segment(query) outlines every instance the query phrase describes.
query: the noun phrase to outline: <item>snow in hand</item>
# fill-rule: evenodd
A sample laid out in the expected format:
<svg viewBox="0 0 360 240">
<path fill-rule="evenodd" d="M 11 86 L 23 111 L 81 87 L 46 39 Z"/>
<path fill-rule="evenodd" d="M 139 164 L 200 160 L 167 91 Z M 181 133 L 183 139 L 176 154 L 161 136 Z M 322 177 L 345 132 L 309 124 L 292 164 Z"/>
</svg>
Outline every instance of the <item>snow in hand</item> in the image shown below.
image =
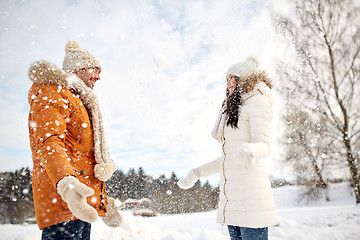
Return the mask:
<svg viewBox="0 0 360 240">
<path fill-rule="evenodd" d="M 276 205 L 277 225 L 269 229 L 269 239 L 274 240 L 352 240 L 359 239 L 360 233 L 360 207 L 354 204 L 355 200 L 348 183 L 337 184 L 331 185 L 329 192 L 330 202 L 320 198 L 316 203 L 303 204 L 299 204 L 297 200 L 297 193 L 300 188 L 292 187 L 282 187 L 274 189 Z M 122 212 L 124 221 L 122 227 L 116 228 L 107 227 L 100 219 L 92 225 L 91 239 L 96 240 L 114 239 L 119 240 L 222 240 L 229 239 L 226 226 L 222 226 L 215 223 L 216 211 L 209 212 L 173 215 L 160 215 L 156 217 L 145 218 L 140 216 L 134 216 L 129 212 Z M 35 224 L 27 225 L 0 225 L 0 239 L 15 240 L 37 240 L 41 238 L 41 232 Z"/>
</svg>

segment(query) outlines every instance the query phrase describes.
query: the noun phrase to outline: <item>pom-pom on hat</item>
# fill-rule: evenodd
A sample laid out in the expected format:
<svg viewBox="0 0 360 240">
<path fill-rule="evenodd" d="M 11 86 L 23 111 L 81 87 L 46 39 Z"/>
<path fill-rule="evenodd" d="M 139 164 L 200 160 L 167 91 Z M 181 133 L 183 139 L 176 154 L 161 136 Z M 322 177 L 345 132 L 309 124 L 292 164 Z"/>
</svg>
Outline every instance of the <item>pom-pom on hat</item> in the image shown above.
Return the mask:
<svg viewBox="0 0 360 240">
<path fill-rule="evenodd" d="M 252 74 L 258 72 L 258 67 L 260 63 L 256 56 L 249 56 L 246 60 L 239 62 L 231 66 L 228 70 L 226 74 L 226 78 L 231 74 L 241 78 Z"/>
<path fill-rule="evenodd" d="M 100 63 L 95 57 L 95 56 L 88 51 L 80 48 L 80 44 L 74 41 L 71 40 L 66 43 L 65 50 L 66 53 L 63 62 L 63 67 L 62 67 L 65 72 L 72 72 L 77 69 L 92 68 L 99 68 L 100 72 L 102 71 Z"/>
</svg>

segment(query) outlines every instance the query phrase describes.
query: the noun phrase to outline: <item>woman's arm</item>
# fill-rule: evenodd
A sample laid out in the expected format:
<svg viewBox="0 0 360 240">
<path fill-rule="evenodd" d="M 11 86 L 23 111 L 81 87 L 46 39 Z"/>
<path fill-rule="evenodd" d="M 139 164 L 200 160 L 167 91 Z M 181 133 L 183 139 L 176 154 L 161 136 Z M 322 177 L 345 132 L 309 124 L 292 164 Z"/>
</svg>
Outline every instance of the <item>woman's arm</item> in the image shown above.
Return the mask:
<svg viewBox="0 0 360 240">
<path fill-rule="evenodd" d="M 222 157 L 221 157 L 209 162 L 204 164 L 196 168 L 190 170 L 185 178 L 182 179 L 177 182 L 178 186 L 183 189 L 188 189 L 194 186 L 195 182 L 201 177 L 206 177 L 216 173 L 219 173 L 222 159 Z"/>
<path fill-rule="evenodd" d="M 242 143 L 237 150 L 235 157 L 236 161 L 240 164 L 246 166 L 254 166 L 257 159 L 261 159 L 267 156 L 270 152 L 270 135 L 272 119 L 272 108 L 271 104 L 266 96 L 262 95 L 256 95 L 248 100 L 248 110 L 250 133 L 251 137 L 251 141 Z"/>
<path fill-rule="evenodd" d="M 206 177 L 214 174 L 219 173 L 222 157 L 219 157 L 219 158 L 204 164 L 194 169 L 193 169 L 196 174 L 199 178 L 202 177 Z"/>
</svg>

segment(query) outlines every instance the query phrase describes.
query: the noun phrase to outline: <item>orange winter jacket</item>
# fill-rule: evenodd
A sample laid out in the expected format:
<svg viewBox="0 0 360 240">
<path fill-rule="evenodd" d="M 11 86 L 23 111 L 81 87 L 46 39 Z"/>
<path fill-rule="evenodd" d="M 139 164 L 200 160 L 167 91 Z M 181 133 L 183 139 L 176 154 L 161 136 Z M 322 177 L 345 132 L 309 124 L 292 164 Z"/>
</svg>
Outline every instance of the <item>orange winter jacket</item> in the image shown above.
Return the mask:
<svg viewBox="0 0 360 240">
<path fill-rule="evenodd" d="M 99 216 L 105 216 L 107 203 L 107 199 L 105 187 L 105 183 L 97 179 L 94 175 L 94 167 L 96 163 L 93 150 L 93 133 L 91 123 L 88 112 L 75 90 L 58 86 L 52 82 L 52 84 L 45 84 L 39 85 L 34 83 L 29 91 L 28 100 L 30 105 L 29 122 L 29 129 L 30 145 L 32 152 L 33 165 L 32 178 L 32 183 L 35 211 L 37 223 L 40 229 L 62 222 L 77 219 L 68 209 L 66 204 L 57 192 L 57 184 L 63 177 L 72 175 L 79 179 L 79 181 L 94 189 L 95 194 L 87 198 L 88 204 L 94 207 L 98 212 Z"/>
</svg>

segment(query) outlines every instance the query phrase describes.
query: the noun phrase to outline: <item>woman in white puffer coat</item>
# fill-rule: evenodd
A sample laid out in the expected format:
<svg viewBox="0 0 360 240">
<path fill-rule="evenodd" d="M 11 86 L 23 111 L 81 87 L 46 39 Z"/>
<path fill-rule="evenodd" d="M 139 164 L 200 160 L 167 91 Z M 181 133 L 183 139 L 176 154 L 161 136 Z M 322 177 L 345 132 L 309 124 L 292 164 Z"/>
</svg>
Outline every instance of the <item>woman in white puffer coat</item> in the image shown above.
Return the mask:
<svg viewBox="0 0 360 240">
<path fill-rule="evenodd" d="M 273 99 L 271 91 L 271 84 L 264 72 L 258 70 L 258 61 L 254 56 L 249 58 L 230 67 L 226 74 L 227 84 L 227 90 L 225 99 L 212 133 L 213 137 L 221 143 L 222 149 L 222 157 L 196 168 L 190 170 L 186 177 L 177 183 L 183 189 L 191 188 L 200 177 L 205 177 L 220 172 L 220 198 L 217 218 L 217 222 L 228 227 L 231 240 L 239 239 L 243 240 L 268 239 L 268 226 L 274 225 L 275 219 L 273 193 L 262 159 L 270 153 L 270 130 L 272 118 L 272 105 Z"/>
</svg>

